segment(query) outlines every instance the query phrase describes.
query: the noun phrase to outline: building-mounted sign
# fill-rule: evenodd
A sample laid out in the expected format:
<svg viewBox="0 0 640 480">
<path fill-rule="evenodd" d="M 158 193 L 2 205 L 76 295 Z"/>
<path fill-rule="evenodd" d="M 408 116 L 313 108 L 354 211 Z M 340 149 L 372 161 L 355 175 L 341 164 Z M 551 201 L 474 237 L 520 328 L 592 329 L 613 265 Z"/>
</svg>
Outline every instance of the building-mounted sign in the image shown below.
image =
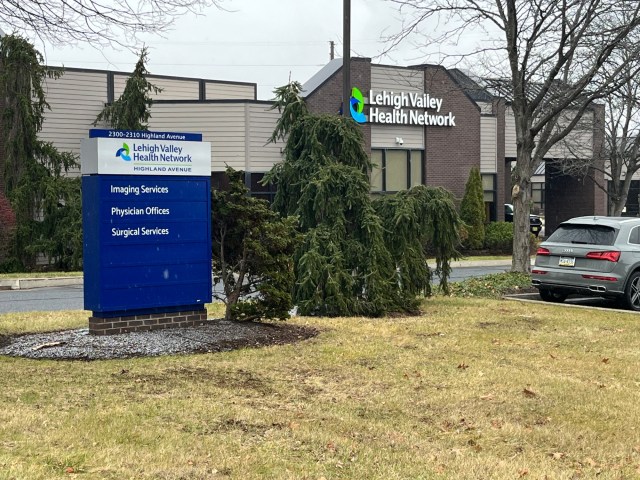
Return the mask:
<svg viewBox="0 0 640 480">
<path fill-rule="evenodd" d="M 351 116 L 359 123 L 367 123 L 400 125 L 433 126 L 456 127 L 455 116 L 452 112 L 442 113 L 443 99 L 434 97 L 428 94 L 386 91 L 377 92 L 370 90 L 368 100 L 369 109 L 367 116 L 364 112 L 366 101 L 359 89 L 353 87 L 350 105 Z"/>
<path fill-rule="evenodd" d="M 201 135 L 163 132 L 151 132 L 98 130 L 90 132 L 91 137 L 82 141 L 82 167 L 84 254 L 84 308 L 93 312 L 89 327 L 92 333 L 112 333 L 193 324 L 192 319 L 206 317 L 205 304 L 211 302 L 211 278 L 210 143 L 201 141 Z"/>
</svg>

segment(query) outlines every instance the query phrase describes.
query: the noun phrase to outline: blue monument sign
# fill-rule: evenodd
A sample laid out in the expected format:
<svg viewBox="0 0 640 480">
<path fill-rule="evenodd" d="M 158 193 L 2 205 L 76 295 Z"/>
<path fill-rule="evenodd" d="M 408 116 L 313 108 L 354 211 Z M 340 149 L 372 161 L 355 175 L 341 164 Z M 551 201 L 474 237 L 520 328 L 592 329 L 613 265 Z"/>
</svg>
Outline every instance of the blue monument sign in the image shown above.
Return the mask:
<svg viewBox="0 0 640 480">
<path fill-rule="evenodd" d="M 210 196 L 211 149 L 210 142 L 202 142 L 200 134 L 109 130 L 91 130 L 89 138 L 83 140 L 81 152 L 83 201 L 84 259 L 84 306 L 94 314 L 89 320 L 90 332 L 96 334 L 110 334 L 196 324 L 206 320 L 205 304 L 211 302 L 211 229 Z"/>
</svg>

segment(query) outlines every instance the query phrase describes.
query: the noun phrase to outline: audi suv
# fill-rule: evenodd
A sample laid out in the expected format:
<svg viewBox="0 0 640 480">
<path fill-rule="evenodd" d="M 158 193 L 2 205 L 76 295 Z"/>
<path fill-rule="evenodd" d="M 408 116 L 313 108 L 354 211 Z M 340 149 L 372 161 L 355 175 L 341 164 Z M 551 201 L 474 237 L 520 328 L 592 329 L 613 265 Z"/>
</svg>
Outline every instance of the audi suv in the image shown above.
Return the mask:
<svg viewBox="0 0 640 480">
<path fill-rule="evenodd" d="M 562 302 L 571 294 L 622 299 L 630 309 L 640 311 L 640 218 L 620 217 L 586 216 L 571 219 L 562 223 L 538 248 L 534 265 L 532 269 L 532 285 L 537 288 L 542 299 L 551 302 Z"/>
</svg>

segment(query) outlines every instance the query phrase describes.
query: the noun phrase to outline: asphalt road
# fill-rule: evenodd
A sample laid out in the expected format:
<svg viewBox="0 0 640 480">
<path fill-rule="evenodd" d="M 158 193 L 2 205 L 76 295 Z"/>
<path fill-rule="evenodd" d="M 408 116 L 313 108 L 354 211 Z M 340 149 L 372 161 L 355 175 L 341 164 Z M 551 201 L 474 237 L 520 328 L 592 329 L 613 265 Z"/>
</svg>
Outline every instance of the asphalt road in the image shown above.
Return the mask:
<svg viewBox="0 0 640 480">
<path fill-rule="evenodd" d="M 77 286 L 53 287 L 19 290 L 0 290 L 0 313 L 39 311 L 84 310 L 83 289 L 82 285 Z M 463 267 L 453 268 L 450 282 L 456 282 L 470 277 L 479 276 L 507 271 L 509 267 L 503 266 L 484 266 L 480 267 Z"/>
<path fill-rule="evenodd" d="M 38 311 L 83 310 L 83 285 L 76 286 L 53 287 L 19 290 L 4 290 L 0 291 L 0 313 L 19 312 Z"/>
</svg>

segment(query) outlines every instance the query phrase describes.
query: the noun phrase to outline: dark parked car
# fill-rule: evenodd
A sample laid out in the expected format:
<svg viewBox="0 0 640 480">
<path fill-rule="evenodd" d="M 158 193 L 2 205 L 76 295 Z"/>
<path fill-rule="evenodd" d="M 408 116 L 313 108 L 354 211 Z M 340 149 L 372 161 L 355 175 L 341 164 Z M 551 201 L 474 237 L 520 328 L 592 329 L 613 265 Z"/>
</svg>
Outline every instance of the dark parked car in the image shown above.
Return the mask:
<svg viewBox="0 0 640 480">
<path fill-rule="evenodd" d="M 542 230 L 542 219 L 537 215 L 531 214 L 529 215 L 530 231 L 537 237 Z M 505 212 L 505 222 L 513 222 L 514 208 L 512 204 L 504 204 Z"/>
<path fill-rule="evenodd" d="M 599 217 L 589 216 L 574 218 L 562 223 L 538 249 L 534 266 L 532 270 L 532 285 L 537 288 L 543 301 L 563 302 L 569 294 L 578 294 L 623 299 L 628 307 L 640 312 L 640 218 L 620 217 Z"/>
</svg>

